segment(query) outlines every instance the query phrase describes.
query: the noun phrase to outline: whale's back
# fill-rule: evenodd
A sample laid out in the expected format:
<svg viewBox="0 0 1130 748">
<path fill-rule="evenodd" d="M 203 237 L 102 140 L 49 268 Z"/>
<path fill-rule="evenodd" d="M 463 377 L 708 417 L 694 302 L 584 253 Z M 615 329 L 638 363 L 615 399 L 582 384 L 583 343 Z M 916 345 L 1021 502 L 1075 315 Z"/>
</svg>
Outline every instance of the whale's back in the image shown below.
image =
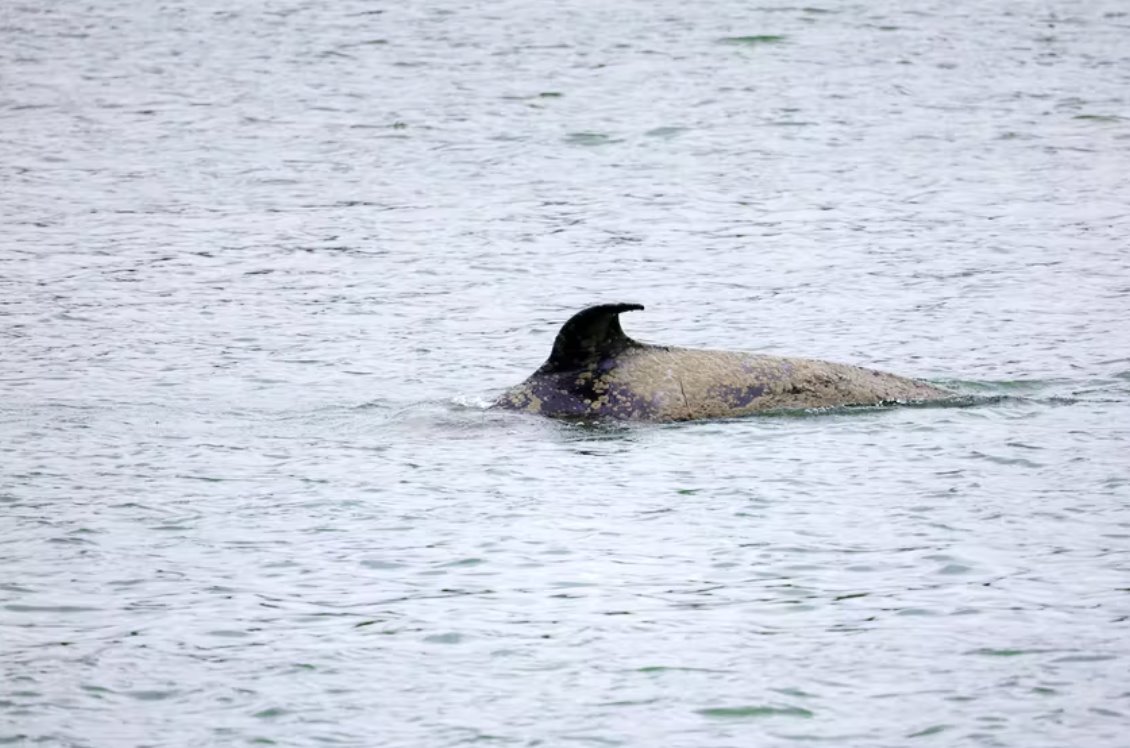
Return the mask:
<svg viewBox="0 0 1130 748">
<path fill-rule="evenodd" d="M 730 417 L 774 410 L 911 402 L 943 398 L 951 393 L 921 381 L 851 365 L 801 358 L 784 358 L 751 353 L 656 346 L 637 342 L 624 334 L 618 320 L 620 312 L 643 308 L 633 304 L 613 304 L 591 307 L 576 314 L 561 328 L 549 359 L 524 382 L 502 394 L 494 406 L 558 417 L 662 421 Z"/>
<path fill-rule="evenodd" d="M 848 405 L 871 405 L 919 401 L 942 398 L 950 393 L 924 382 L 862 367 L 811 359 L 779 357 L 741 352 L 672 348 L 647 347 L 629 352 L 621 358 L 615 370 L 608 373 L 611 391 L 630 390 L 638 404 L 631 409 L 650 420 L 683 420 L 737 416 L 775 410 L 824 408 Z"/>
</svg>

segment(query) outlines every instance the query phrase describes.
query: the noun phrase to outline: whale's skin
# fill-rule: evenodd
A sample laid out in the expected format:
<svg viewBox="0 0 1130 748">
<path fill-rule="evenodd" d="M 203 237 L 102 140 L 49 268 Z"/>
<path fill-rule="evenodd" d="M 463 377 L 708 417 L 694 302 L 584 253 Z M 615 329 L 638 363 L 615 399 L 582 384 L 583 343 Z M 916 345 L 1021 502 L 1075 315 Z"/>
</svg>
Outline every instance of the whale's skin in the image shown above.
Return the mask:
<svg viewBox="0 0 1130 748">
<path fill-rule="evenodd" d="M 671 421 L 734 417 L 775 410 L 811 409 L 850 405 L 878 405 L 940 399 L 951 394 L 927 383 L 861 367 L 809 359 L 776 357 L 742 352 L 656 347 L 627 352 L 604 364 L 604 371 L 572 371 L 536 376 L 505 392 L 496 402 L 497 407 L 559 417 L 655 421 Z"/>
<path fill-rule="evenodd" d="M 815 409 L 852 405 L 878 405 L 943 399 L 953 394 L 926 382 L 857 366 L 803 358 L 789 358 L 734 351 L 666 347 L 639 343 L 624 336 L 614 315 L 639 305 L 609 305 L 584 310 L 563 327 L 551 359 L 524 382 L 504 392 L 495 402 L 495 407 L 561 418 L 649 421 L 680 421 L 734 417 L 779 410 Z M 573 321 L 602 308 L 614 316 L 609 330 L 602 329 L 597 341 L 588 340 L 581 356 L 558 356 L 558 347 Z"/>
</svg>

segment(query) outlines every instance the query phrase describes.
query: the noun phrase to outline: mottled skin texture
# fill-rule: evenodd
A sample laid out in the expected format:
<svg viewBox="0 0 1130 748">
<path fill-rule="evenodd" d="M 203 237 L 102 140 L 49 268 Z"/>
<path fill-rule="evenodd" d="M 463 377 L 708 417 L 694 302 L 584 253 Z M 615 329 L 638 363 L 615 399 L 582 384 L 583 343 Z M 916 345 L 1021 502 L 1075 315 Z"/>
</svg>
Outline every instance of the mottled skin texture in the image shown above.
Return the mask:
<svg viewBox="0 0 1130 748">
<path fill-rule="evenodd" d="M 859 367 L 816 360 L 767 356 L 749 353 L 662 347 L 637 343 L 621 333 L 617 313 L 642 307 L 635 305 L 607 305 L 584 310 L 563 326 L 550 359 L 526 381 L 501 395 L 494 407 L 526 411 L 552 417 L 595 418 L 654 421 L 675 421 L 739 416 L 772 410 L 821 408 L 848 405 L 871 405 L 941 399 L 953 394 L 927 383 Z"/>
</svg>

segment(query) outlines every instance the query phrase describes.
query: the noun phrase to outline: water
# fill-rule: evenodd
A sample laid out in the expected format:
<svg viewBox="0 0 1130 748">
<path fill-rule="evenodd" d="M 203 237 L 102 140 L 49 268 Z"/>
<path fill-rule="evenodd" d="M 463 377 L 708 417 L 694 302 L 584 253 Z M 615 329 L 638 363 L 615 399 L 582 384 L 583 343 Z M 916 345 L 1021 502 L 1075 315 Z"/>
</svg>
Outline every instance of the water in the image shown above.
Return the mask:
<svg viewBox="0 0 1130 748">
<path fill-rule="evenodd" d="M 1126 13 L 1122 3 L 881 3 L 788 7 L 733 2 L 289 4 L 98 2 L 80 5 L 7 4 L 0 15 L 0 333 L 0 743 L 74 746 L 386 745 L 869 746 L 1126 746 L 1130 602 L 1130 352 L 1125 331 L 1130 285 L 1130 119 Z M 975 407 L 877 409 L 678 425 L 568 425 L 482 409 L 491 396 L 536 368 L 566 316 L 592 301 L 637 301 L 649 307 L 624 319 L 629 335 L 651 342 L 817 356 L 950 383 L 978 399 Z"/>
</svg>

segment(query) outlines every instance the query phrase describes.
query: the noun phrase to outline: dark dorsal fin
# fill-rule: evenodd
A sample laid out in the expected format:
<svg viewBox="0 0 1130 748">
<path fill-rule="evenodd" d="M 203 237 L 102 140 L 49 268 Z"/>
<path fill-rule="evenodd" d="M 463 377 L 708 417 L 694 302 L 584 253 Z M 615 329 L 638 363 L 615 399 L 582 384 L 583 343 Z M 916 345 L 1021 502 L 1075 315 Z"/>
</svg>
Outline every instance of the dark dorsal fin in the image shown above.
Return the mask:
<svg viewBox="0 0 1130 748">
<path fill-rule="evenodd" d="M 622 303 L 593 306 L 577 313 L 565 323 L 557 335 L 551 355 L 537 372 L 543 374 L 555 372 L 591 368 L 607 357 L 614 356 L 626 349 L 644 345 L 625 336 L 618 318 L 621 312 L 645 309 L 643 305 Z"/>
</svg>

